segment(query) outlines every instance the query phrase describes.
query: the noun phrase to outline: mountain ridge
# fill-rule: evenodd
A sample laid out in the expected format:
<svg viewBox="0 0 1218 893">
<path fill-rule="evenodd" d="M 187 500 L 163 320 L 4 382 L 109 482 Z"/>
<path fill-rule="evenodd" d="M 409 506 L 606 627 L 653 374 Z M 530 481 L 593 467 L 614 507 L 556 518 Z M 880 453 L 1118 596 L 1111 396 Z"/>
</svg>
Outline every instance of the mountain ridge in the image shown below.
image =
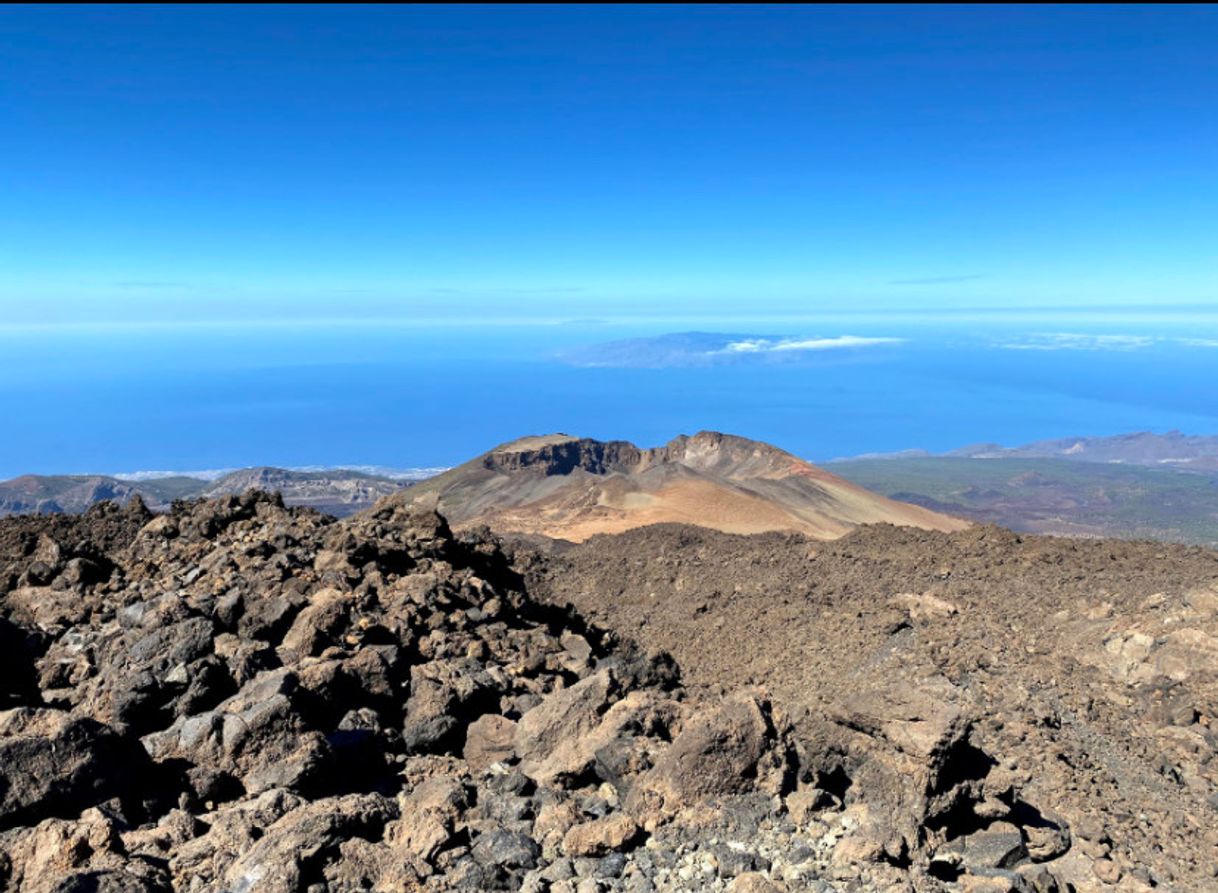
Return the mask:
<svg viewBox="0 0 1218 893">
<path fill-rule="evenodd" d="M 410 480 L 386 477 L 348 469 L 330 469 L 310 471 L 259 466 L 234 470 L 213 479 L 178 474 L 136 479 L 98 474 L 64 475 L 23 475 L 0 483 L 0 516 L 31 513 L 78 513 L 104 501 L 124 502 L 137 497 L 154 510 L 167 510 L 176 499 L 209 498 L 260 490 L 281 492 L 287 505 L 312 507 L 331 514 L 348 515 L 369 507 L 379 498 L 411 484 Z"/>
<path fill-rule="evenodd" d="M 451 470 L 382 500 L 387 504 L 438 508 L 459 528 L 486 525 L 497 531 L 581 541 L 599 533 L 614 533 L 654 523 L 688 523 L 736 533 L 788 530 L 823 539 L 835 538 L 864 523 L 889 522 L 942 530 L 963 529 L 967 522 L 879 496 L 769 444 L 719 432 L 703 431 L 693 435 L 680 435 L 662 446 L 643 448 L 626 441 L 603 441 L 560 434 L 527 437 L 505 443 Z"/>
<path fill-rule="evenodd" d="M 1218 435 L 1191 435 L 1174 429 L 1163 433 L 1139 431 L 1099 436 L 1076 436 L 1039 440 L 1012 447 L 993 442 L 977 442 L 940 453 L 917 448 L 888 452 L 871 452 L 828 460 L 826 464 L 866 460 L 908 459 L 933 457 L 979 459 L 1058 458 L 1070 461 L 1138 465 L 1149 467 L 1170 466 L 1182 469 L 1218 470 Z"/>
</svg>

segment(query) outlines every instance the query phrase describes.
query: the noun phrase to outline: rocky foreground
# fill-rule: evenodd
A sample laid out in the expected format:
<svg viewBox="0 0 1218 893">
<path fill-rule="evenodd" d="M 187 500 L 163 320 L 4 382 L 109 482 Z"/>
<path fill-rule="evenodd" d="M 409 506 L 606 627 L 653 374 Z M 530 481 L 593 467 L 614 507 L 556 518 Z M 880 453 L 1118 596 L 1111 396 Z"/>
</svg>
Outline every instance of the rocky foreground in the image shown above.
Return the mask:
<svg viewBox="0 0 1218 893">
<path fill-rule="evenodd" d="M 163 890 L 256 893 L 437 890 L 626 891 L 966 890 L 981 893 L 1213 888 L 1214 812 L 1181 818 L 1177 840 L 1190 851 L 1139 860 L 1096 814 L 1075 821 L 1055 811 L 1023 765 L 993 748 L 993 718 L 978 714 L 947 679 L 892 680 L 836 702 L 814 724 L 759 688 L 686 687 L 673 660 L 528 593 L 522 576 L 488 534 L 453 536 L 441 516 L 392 506 L 341 522 L 260 494 L 176 505 L 166 516 L 106 503 L 79 517 L 13 518 L 0 527 L 0 888 L 39 893 L 156 893 Z M 1208 722 L 1167 698 L 1180 745 L 1194 748 L 1188 785 L 1204 784 L 1215 744 Z M 910 603 L 894 633 L 948 608 L 923 598 Z M 1129 637 L 1118 648 L 1132 662 L 1144 641 Z M 1112 743 L 1096 741 L 1095 760 Z"/>
</svg>

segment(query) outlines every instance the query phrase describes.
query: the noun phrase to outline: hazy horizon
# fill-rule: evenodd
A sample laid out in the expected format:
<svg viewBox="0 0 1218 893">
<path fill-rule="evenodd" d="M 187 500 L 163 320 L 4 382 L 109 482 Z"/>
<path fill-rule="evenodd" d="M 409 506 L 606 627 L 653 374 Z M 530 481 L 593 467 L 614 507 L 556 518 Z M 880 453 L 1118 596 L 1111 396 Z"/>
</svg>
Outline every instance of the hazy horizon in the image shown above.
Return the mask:
<svg viewBox="0 0 1218 893">
<path fill-rule="evenodd" d="M 690 320 L 647 324 L 588 321 L 553 325 L 377 324 L 43 331 L 0 336 L 0 397 L 27 434 L 0 443 L 0 475 L 207 469 L 253 466 L 376 465 L 398 468 L 451 466 L 519 435 L 554 431 L 654 445 L 700 429 L 721 430 L 775 443 L 810 460 L 917 448 L 942 451 L 981 441 L 1015 445 L 1046 438 L 1175 429 L 1194 434 L 1218 434 L 1213 372 L 1218 355 L 1218 318 L 1188 314 L 1173 323 L 1070 318 L 1057 325 L 969 317 L 916 320 L 888 317 L 781 324 L 765 318 L 698 330 Z"/>
<path fill-rule="evenodd" d="M 705 427 L 766 439 L 809 458 L 1171 428 L 1218 433 L 1218 64 L 1218 10 L 1208 7 L 718 7 L 8 7 L 0 16 L 4 137 L 0 142 L 0 393 L 16 435 L 0 446 L 0 474 L 345 464 L 409 467 L 449 465 L 520 434 L 556 430 L 652 443 Z"/>
</svg>

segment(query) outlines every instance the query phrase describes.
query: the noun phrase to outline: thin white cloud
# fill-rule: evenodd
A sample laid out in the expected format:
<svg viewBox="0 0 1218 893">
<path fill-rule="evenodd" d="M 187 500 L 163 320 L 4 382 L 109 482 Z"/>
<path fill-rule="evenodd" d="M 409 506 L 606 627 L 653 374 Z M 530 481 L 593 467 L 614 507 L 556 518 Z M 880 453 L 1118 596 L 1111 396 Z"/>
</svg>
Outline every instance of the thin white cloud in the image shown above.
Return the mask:
<svg viewBox="0 0 1218 893">
<path fill-rule="evenodd" d="M 854 335 L 822 336 L 789 336 L 743 333 L 683 332 L 603 343 L 560 352 L 555 356 L 569 364 L 587 367 L 630 368 L 661 368 L 756 363 L 783 360 L 791 361 L 825 352 L 840 352 L 851 349 L 867 349 L 905 343 L 906 339 L 891 337 L 866 337 Z"/>
<path fill-rule="evenodd" d="M 999 347 L 1015 350 L 1049 351 L 1070 350 L 1095 351 L 1129 351 L 1143 349 L 1160 342 L 1161 338 L 1150 336 L 1114 334 L 1062 333 L 1036 333 L 1023 340 L 1001 343 Z"/>
<path fill-rule="evenodd" d="M 902 343 L 907 339 L 888 337 L 868 337 L 845 335 L 834 337 L 778 339 L 755 338 L 731 342 L 716 353 L 744 354 L 779 353 L 801 351 L 818 351 L 875 346 Z"/>
<path fill-rule="evenodd" d="M 1187 347 L 1218 349 L 1218 338 L 1174 337 L 1158 335 L 1105 334 L 1058 332 L 1054 333 L 1035 333 L 1019 340 L 995 343 L 997 347 L 1005 349 L 1031 351 L 1136 351 L 1160 345 L 1181 345 Z"/>
<path fill-rule="evenodd" d="M 115 473 L 108 475 L 122 481 L 135 482 L 153 481 L 176 477 L 184 477 L 209 481 L 215 480 L 240 469 L 234 468 L 177 471 L 169 470 L 143 470 L 139 471 Z"/>
</svg>

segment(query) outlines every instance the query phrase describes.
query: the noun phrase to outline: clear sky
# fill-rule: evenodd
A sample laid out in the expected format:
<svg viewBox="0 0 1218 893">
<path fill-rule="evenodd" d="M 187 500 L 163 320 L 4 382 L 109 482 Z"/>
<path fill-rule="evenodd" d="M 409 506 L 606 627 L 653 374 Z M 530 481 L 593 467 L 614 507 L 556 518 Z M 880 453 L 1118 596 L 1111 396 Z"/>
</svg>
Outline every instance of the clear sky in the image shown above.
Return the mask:
<svg viewBox="0 0 1218 893">
<path fill-rule="evenodd" d="M 6 324 L 432 315 L 465 318 L 810 312 L 873 308 L 1218 303 L 1218 14 L 1214 7 L 717 8 L 6 7 L 0 10 L 0 304 Z"/>
</svg>

